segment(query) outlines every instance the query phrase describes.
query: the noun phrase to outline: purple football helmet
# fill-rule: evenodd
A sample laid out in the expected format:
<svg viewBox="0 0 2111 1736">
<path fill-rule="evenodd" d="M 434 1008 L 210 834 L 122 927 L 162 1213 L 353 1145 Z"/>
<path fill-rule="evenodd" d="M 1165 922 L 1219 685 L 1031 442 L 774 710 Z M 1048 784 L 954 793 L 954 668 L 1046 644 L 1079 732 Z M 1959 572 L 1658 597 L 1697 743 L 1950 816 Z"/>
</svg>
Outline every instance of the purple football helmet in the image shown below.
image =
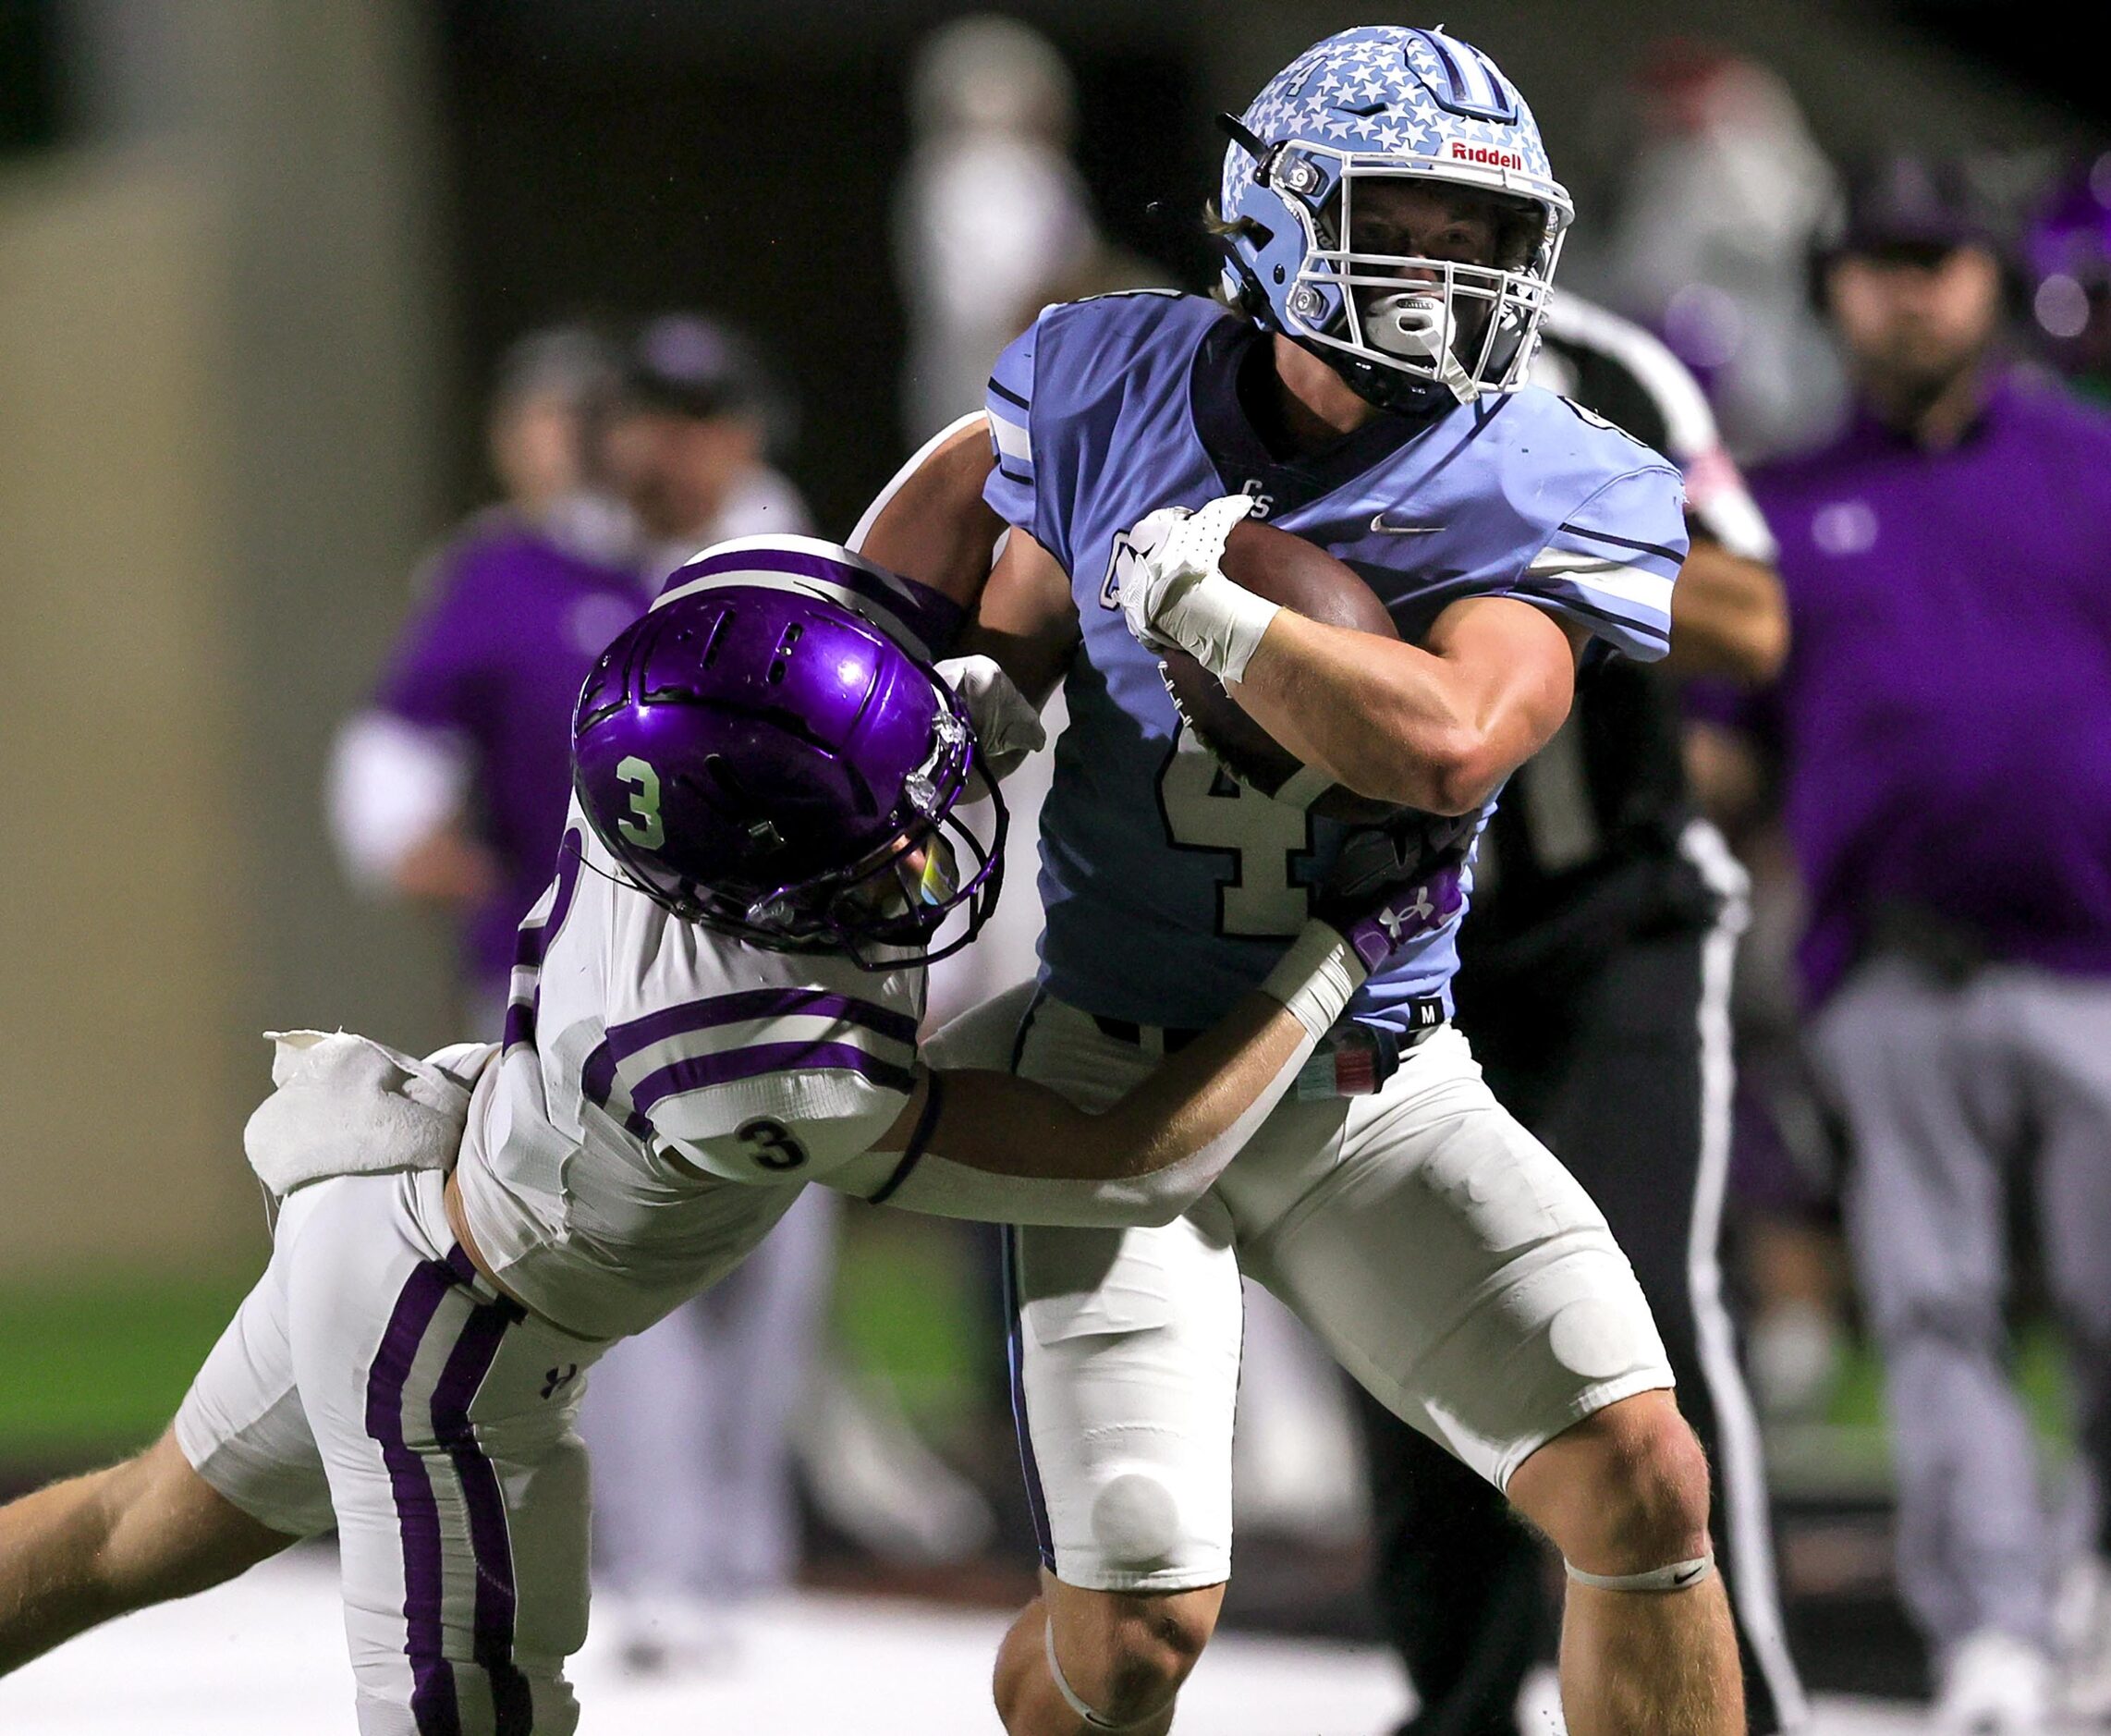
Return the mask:
<svg viewBox="0 0 2111 1736">
<path fill-rule="evenodd" d="M 775 949 L 838 951 L 866 969 L 900 969 L 904 951 L 927 947 L 949 913 L 965 907 L 966 931 L 925 959 L 944 958 L 974 937 L 1000 891 L 1006 812 L 991 778 L 970 789 L 978 752 L 963 703 L 934 672 L 868 616 L 825 593 L 828 562 L 822 559 L 823 581 L 808 586 L 753 573 L 687 586 L 677 572 L 661 602 L 604 650 L 582 689 L 572 727 L 574 786 L 590 825 L 641 889 L 672 914 Z M 955 810 L 985 789 L 993 802 L 992 837 L 981 839 Z M 845 590 L 871 585 L 862 563 L 835 562 Z"/>
</svg>

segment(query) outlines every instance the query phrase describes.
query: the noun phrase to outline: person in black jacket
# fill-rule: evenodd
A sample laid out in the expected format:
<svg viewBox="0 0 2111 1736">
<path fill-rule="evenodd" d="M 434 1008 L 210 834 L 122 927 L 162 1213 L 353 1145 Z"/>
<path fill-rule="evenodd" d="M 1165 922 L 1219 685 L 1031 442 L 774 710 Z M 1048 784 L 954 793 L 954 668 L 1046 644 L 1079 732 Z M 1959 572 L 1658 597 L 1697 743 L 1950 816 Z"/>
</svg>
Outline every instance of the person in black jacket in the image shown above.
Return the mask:
<svg viewBox="0 0 2111 1736">
<path fill-rule="evenodd" d="M 1641 1280 L 1677 1375 L 1679 1404 L 1707 1448 L 1715 1472 L 1714 1543 L 1738 1621 L 1752 1731 L 1794 1730 L 1807 1719 L 1804 1696 L 1786 1648 L 1775 1585 L 1758 1426 L 1739 1370 L 1716 1256 L 1728 1152 L 1731 1073 L 1727 1001 L 1732 954 L 1745 918 L 1744 873 L 1688 800 L 1672 673 L 1763 683 L 1785 659 L 1788 630 L 1768 531 L 1727 452 L 1696 382 L 1671 352 L 1641 328 L 1564 291 L 1547 313 L 1535 378 L 1673 458 L 1686 474 L 1692 549 L 1674 590 L 1672 652 L 1658 666 L 1607 658 L 1579 679 L 1575 709 L 1560 732 L 1514 776 L 1480 845 L 1473 911 L 1461 934 L 1456 1014 L 1496 1096 L 1556 1153 L 1596 1199 Z M 1358 1391 L 1372 1478 L 1381 1618 L 1418 1691 L 1421 1708 L 1398 1736 L 1516 1736 L 1517 1702 L 1528 1674 L 1554 1647 L 1544 1546 L 1510 1517 L 1493 1489 Z"/>
</svg>

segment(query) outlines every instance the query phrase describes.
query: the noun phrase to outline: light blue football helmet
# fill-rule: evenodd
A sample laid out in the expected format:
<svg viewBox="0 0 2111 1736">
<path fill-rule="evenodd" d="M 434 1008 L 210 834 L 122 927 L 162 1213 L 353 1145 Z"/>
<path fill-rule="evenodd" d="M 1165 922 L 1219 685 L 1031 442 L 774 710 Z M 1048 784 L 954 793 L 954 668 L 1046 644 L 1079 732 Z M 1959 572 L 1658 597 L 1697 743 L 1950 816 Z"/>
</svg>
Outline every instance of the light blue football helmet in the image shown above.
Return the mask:
<svg viewBox="0 0 2111 1736">
<path fill-rule="evenodd" d="M 1535 121 L 1518 91 L 1483 53 L 1439 30 L 1373 25 L 1343 31 L 1314 44 L 1263 88 L 1239 123 L 1230 122 L 1218 204 L 1226 233 L 1225 292 L 1233 304 L 1320 352 L 1363 397 L 1387 408 L 1417 410 L 1524 385 L 1573 202 L 1552 175 Z M 1538 233 L 1494 267 L 1350 251 L 1356 188 L 1374 177 L 1430 179 L 1507 195 L 1544 216 Z M 1433 280 L 1402 284 L 1408 267 L 1429 273 Z"/>
</svg>

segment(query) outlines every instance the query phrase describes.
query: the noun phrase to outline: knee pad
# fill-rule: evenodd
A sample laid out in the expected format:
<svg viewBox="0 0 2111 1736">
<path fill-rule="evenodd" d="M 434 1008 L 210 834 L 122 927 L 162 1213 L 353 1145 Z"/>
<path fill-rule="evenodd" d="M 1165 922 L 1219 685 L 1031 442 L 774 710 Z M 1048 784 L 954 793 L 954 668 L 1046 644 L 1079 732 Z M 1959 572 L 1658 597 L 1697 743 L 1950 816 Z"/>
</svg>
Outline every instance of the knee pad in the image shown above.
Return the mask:
<svg viewBox="0 0 2111 1736">
<path fill-rule="evenodd" d="M 1705 1582 L 1715 1571 L 1714 1558 L 1712 1551 L 1703 1556 L 1640 1573 L 1621 1575 L 1602 1575 L 1580 1571 L 1564 1559 L 1564 1567 L 1568 1578 L 1590 1587 L 1607 1591 L 1662 1594 L 1687 1591 Z"/>
<path fill-rule="evenodd" d="M 1110 1477 L 1093 1497 L 1089 1516 L 1092 1535 L 1104 1559 L 1113 1566 L 1142 1571 L 1172 1556 L 1181 1537 L 1178 1500 L 1166 1484 L 1150 1471 L 1129 1470 Z"/>
</svg>

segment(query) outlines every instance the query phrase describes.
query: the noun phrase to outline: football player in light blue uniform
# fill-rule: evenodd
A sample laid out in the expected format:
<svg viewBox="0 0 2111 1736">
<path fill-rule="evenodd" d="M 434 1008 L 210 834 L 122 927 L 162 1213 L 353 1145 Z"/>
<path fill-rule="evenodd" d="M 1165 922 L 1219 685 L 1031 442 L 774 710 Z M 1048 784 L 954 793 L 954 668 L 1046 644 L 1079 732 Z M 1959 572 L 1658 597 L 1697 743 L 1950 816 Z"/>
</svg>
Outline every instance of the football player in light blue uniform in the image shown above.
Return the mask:
<svg viewBox="0 0 2111 1736">
<path fill-rule="evenodd" d="M 1088 1010 L 1139 1022 L 1193 1028 L 1262 974 L 1304 918 L 1307 886 L 1338 845 L 1344 827 L 1231 780 L 1180 729 L 1154 654 L 1130 637 L 1117 594 L 1131 527 L 1154 509 L 1245 493 L 1256 516 L 1328 549 L 1372 584 L 1407 641 L 1419 642 L 1447 605 L 1470 597 L 1519 597 L 1627 654 L 1653 660 L 1667 649 L 1669 593 L 1686 545 L 1679 478 L 1666 459 L 1568 400 L 1534 388 L 1450 406 L 1433 419 L 1385 414 L 1316 458 L 1275 458 L 1259 438 L 1239 397 L 1240 370 L 1270 360 L 1265 334 L 1209 300 L 1143 292 L 1053 307 L 1001 356 L 987 410 L 999 457 L 984 497 L 1010 523 L 1026 531 L 1070 576 L 1083 642 L 1065 689 L 1071 710 L 1043 822 L 1044 981 L 1052 995 Z M 1364 989 L 1356 1015 L 1412 1032 L 1417 1005 L 1442 1004 L 1456 963 L 1456 921 L 1406 949 Z"/>
<path fill-rule="evenodd" d="M 1140 1077 L 1265 972 L 1295 930 L 1344 830 L 1312 810 L 1331 787 L 1415 811 L 1399 848 L 1436 853 L 1477 831 L 1507 775 L 1560 727 L 1580 657 L 1662 655 L 1686 535 L 1675 468 L 1615 428 L 1524 381 L 1569 207 L 1519 93 L 1482 54 L 1441 31 L 1381 27 L 1347 31 L 1308 50 L 1232 122 L 1219 205 L 1227 263 L 1222 303 L 1166 293 L 1118 295 L 1046 310 L 997 363 L 983 420 L 937 437 L 860 528 L 867 554 L 968 599 L 981 586 L 976 639 L 1036 699 L 1061 679 L 1070 711 L 1043 823 L 1043 961 L 1038 995 L 1009 1048 L 1016 1070 L 1090 1106 Z M 1015 1400 L 1047 1574 L 999 1654 L 995 1693 L 1010 1736 L 1167 1729 L 1177 1691 L 1212 1630 L 1230 1563 L 1229 1452 L 1244 1271 L 1282 1297 L 1378 1399 L 1492 1480 L 1569 1562 L 1564 1697 L 1574 1736 L 1725 1736 L 1744 1727 L 1734 1642 L 1706 1539 L 1707 1465 L 1669 1396 L 1671 1375 L 1632 1274 L 1586 1194 L 1491 1096 L 1447 1015 L 1456 926 L 1444 924 L 1401 950 L 1359 996 L 1333 1080 L 1275 1112 L 1206 1197 L 1175 1225 L 1123 1230 L 1019 1229 L 1012 1241 Z M 1225 577 L 1218 560 L 1231 525 L 1251 511 L 1331 551 L 1372 584 L 1402 633 L 1398 644 L 1281 612 Z M 1158 668 L 1173 646 L 1192 654 L 1306 769 L 1270 793 L 1234 779 L 1180 721 Z M 1360 1082 L 1346 1057 L 1379 1055 Z"/>
</svg>

